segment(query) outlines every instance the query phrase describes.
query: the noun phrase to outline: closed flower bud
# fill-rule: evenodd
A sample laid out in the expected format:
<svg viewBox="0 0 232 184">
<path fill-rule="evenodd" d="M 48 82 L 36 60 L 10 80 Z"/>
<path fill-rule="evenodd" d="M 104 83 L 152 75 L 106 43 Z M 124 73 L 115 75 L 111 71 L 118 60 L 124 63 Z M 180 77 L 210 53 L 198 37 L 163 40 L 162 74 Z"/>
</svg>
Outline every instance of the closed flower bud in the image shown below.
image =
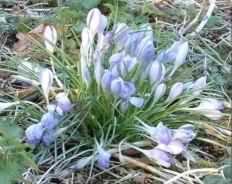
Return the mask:
<svg viewBox="0 0 232 184">
<path fill-rule="evenodd" d="M 162 97 L 163 97 L 165 93 L 167 88 L 166 85 L 167 84 L 162 83 L 158 85 L 155 90 L 154 95 L 154 101 L 156 102 Z"/>
<path fill-rule="evenodd" d="M 58 39 L 57 32 L 54 26 L 48 25 L 47 25 L 44 30 L 43 34 L 44 42 L 46 49 L 51 53 L 53 53 L 56 46 L 57 40 Z"/>
<path fill-rule="evenodd" d="M 196 80 L 193 84 L 192 90 L 194 95 L 199 95 L 203 89 L 207 86 L 207 81 L 206 83 L 207 77 L 205 76 L 203 77 L 202 77 Z"/>
<path fill-rule="evenodd" d="M 91 85 L 92 81 L 91 75 L 89 69 L 87 65 L 87 63 L 83 56 L 81 58 L 81 63 L 80 61 L 81 67 L 81 76 L 83 81 L 86 85 L 88 87 Z"/>
<path fill-rule="evenodd" d="M 49 93 L 52 87 L 53 81 L 53 73 L 48 69 L 43 69 L 40 74 L 39 79 L 42 89 L 44 95 L 47 102 L 48 104 L 49 100 L 48 99 Z"/>
<path fill-rule="evenodd" d="M 139 108 L 141 108 L 144 104 L 144 99 L 140 97 L 130 97 L 129 100 L 130 104 L 131 104 L 136 107 Z"/>
<path fill-rule="evenodd" d="M 37 123 L 39 124 L 34 124 L 29 126 L 26 130 L 25 132 L 26 138 L 28 143 L 31 144 L 35 145 L 39 144 L 42 138 L 44 131 L 44 129 L 42 125 L 40 124 L 42 123 Z"/>
<path fill-rule="evenodd" d="M 87 16 L 87 25 L 90 31 L 90 35 L 91 39 L 92 42 L 94 38 L 97 33 L 103 33 L 105 28 L 106 28 L 107 24 L 107 18 L 103 15 L 101 13 L 98 8 L 94 8 L 90 10 Z"/>
<path fill-rule="evenodd" d="M 57 105 L 63 112 L 70 112 L 73 106 L 67 95 L 68 94 L 62 93 L 60 93 L 56 95 L 56 99 Z"/>
<path fill-rule="evenodd" d="M 160 63 L 156 61 L 152 63 L 151 66 L 149 73 L 149 77 L 150 81 L 151 84 L 155 84 L 155 83 L 160 81 L 162 73 L 162 67 Z"/>
<path fill-rule="evenodd" d="M 224 105 L 223 102 L 216 99 L 210 98 L 206 98 L 208 99 L 203 99 L 199 106 L 195 108 L 192 108 L 191 110 L 199 113 L 213 120 L 217 120 L 221 119 L 224 115 L 221 111 L 224 109 Z"/>
<path fill-rule="evenodd" d="M 98 85 L 100 85 L 102 76 L 103 74 L 103 67 L 101 63 L 101 56 L 97 54 L 96 53 L 94 67 L 94 71 L 95 79 Z"/>
<path fill-rule="evenodd" d="M 129 27 L 124 23 L 121 23 L 117 24 L 114 28 L 113 33 L 114 37 L 113 35 L 114 40 L 118 46 L 119 45 L 121 47 L 125 45 L 125 42 L 126 44 L 130 36 L 131 35 L 129 35 L 131 31 Z"/>
<path fill-rule="evenodd" d="M 45 113 L 42 117 L 40 122 L 43 128 L 47 129 L 48 130 L 54 129 L 58 124 L 59 122 L 58 117 L 55 116 L 57 115 L 53 112 L 49 112 Z"/>
<path fill-rule="evenodd" d="M 170 76 L 172 76 L 179 67 L 184 63 L 185 63 L 186 58 L 188 53 L 189 47 L 188 43 L 189 42 L 185 41 L 183 42 L 176 47 L 178 47 L 177 49 L 176 58 L 175 58 L 173 70 L 171 71 Z"/>
<path fill-rule="evenodd" d="M 182 94 L 184 87 L 183 83 L 179 82 L 176 83 L 171 87 L 168 98 L 167 99 L 168 102 L 172 102 L 173 101 Z"/>
<path fill-rule="evenodd" d="M 89 33 L 89 29 L 86 27 L 84 27 L 81 34 L 81 44 L 82 50 L 86 51 L 87 52 L 88 52 L 91 42 Z"/>
<path fill-rule="evenodd" d="M 97 152 L 98 152 L 97 155 L 96 160 L 97 158 L 97 164 L 100 169 L 104 170 L 110 167 L 110 161 L 111 155 L 110 153 L 99 146 L 98 145 Z"/>
<path fill-rule="evenodd" d="M 116 77 L 117 76 L 113 75 L 111 71 L 107 70 L 106 69 L 102 77 L 101 81 L 101 85 L 104 91 L 105 90 L 110 91 L 111 87 L 111 83 Z"/>
</svg>

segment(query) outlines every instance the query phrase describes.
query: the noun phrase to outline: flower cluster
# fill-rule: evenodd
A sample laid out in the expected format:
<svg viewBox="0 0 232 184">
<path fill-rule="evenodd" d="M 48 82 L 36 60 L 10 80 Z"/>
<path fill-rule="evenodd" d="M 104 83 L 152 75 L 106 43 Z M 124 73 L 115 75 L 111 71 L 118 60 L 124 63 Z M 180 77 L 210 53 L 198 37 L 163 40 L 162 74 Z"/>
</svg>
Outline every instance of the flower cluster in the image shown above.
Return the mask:
<svg viewBox="0 0 232 184">
<path fill-rule="evenodd" d="M 157 145 L 156 147 L 150 150 L 146 150 L 135 148 L 137 149 L 143 153 L 150 159 L 155 161 L 159 164 L 165 167 L 170 167 L 174 162 L 174 158 L 173 156 L 181 154 L 186 155 L 188 144 L 195 138 L 196 134 L 194 130 L 194 126 L 190 124 L 187 124 L 182 126 L 177 129 L 170 129 L 163 125 L 162 121 L 156 126 L 158 127 L 153 127 L 146 124 L 140 120 L 142 126 L 138 126 L 149 136 L 149 138 L 153 141 L 158 144 Z"/>
<path fill-rule="evenodd" d="M 56 100 L 54 104 L 48 104 L 48 112 L 44 113 L 39 123 L 35 124 L 33 124 L 27 128 L 25 133 L 27 141 L 29 144 L 36 145 L 40 143 L 42 143 L 47 146 L 51 144 L 55 140 L 56 136 L 56 129 L 58 125 L 63 114 L 70 111 L 72 109 L 72 105 L 71 102 L 65 93 L 58 93 L 55 98 Z M 48 95 L 52 85 L 53 74 L 52 73 L 49 69 L 46 69 L 42 71 L 41 72 L 40 78 L 42 89 L 47 100 L 48 102 Z"/>
</svg>

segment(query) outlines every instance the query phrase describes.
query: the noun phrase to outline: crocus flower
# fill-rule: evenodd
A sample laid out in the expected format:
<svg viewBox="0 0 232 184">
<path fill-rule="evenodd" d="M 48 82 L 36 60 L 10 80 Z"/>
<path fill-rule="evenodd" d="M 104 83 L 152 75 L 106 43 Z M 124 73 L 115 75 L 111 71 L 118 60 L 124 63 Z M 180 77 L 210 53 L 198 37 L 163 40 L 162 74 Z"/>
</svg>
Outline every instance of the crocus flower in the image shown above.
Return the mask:
<svg viewBox="0 0 232 184">
<path fill-rule="evenodd" d="M 207 99 L 203 99 L 199 106 L 191 109 L 191 110 L 199 113 L 209 118 L 210 119 L 214 120 L 218 120 L 222 118 L 224 116 L 222 112 L 220 112 L 224 109 L 224 105 L 223 102 L 216 99 L 210 98 L 205 98 Z"/>
<path fill-rule="evenodd" d="M 150 82 L 151 84 L 155 84 L 156 82 L 160 81 L 162 73 L 162 67 L 160 63 L 156 61 L 152 63 L 150 68 L 149 75 Z"/>
<path fill-rule="evenodd" d="M 100 85 L 102 76 L 103 74 L 103 67 L 101 61 L 101 55 L 98 51 L 97 53 L 96 51 L 95 56 L 94 71 L 95 79 L 98 85 Z"/>
<path fill-rule="evenodd" d="M 155 53 L 155 49 L 153 43 L 153 39 L 152 41 L 150 37 L 145 37 L 139 44 L 137 47 L 136 51 L 137 53 L 136 55 L 139 60 L 143 61 L 146 65 L 155 59 L 156 54 Z"/>
<path fill-rule="evenodd" d="M 89 48 L 91 44 L 90 36 L 89 29 L 86 27 L 84 27 L 81 34 L 81 47 L 82 51 L 84 51 L 88 52 L 89 50 Z"/>
<path fill-rule="evenodd" d="M 173 139 L 177 140 L 181 140 L 181 142 L 186 143 L 188 143 L 192 141 L 196 136 L 196 134 L 194 130 L 194 126 L 190 124 L 186 124 L 182 126 L 175 130 L 174 129 Z"/>
<path fill-rule="evenodd" d="M 103 15 L 101 13 L 98 8 L 94 8 L 90 10 L 87 16 L 87 25 L 90 31 L 90 35 L 91 39 L 92 42 L 94 38 L 97 33 L 103 33 L 103 32 L 107 25 L 107 18 Z"/>
<path fill-rule="evenodd" d="M 53 81 L 53 74 L 50 70 L 46 68 L 47 69 L 43 69 L 40 74 L 39 79 L 42 89 L 44 95 L 47 102 L 48 104 L 49 100 L 48 99 L 49 93 L 52 87 Z"/>
<path fill-rule="evenodd" d="M 117 77 L 118 76 L 116 76 L 109 70 L 105 70 L 105 71 L 102 77 L 101 81 L 101 85 L 104 91 L 105 90 L 110 91 L 112 81 Z"/>
<path fill-rule="evenodd" d="M 54 142 L 56 138 L 56 136 L 55 129 L 49 129 L 51 130 L 46 130 L 43 135 L 42 138 L 41 143 L 46 146 L 48 146 Z"/>
<path fill-rule="evenodd" d="M 48 25 L 46 26 L 45 26 L 43 34 L 44 42 L 46 49 L 51 53 L 53 53 L 57 42 L 58 36 L 57 37 L 57 32 L 54 26 Z"/>
<path fill-rule="evenodd" d="M 170 74 L 171 77 L 179 67 L 184 63 L 188 53 L 189 46 L 187 41 L 184 41 L 183 43 L 182 41 L 180 45 L 178 45 L 176 56 L 174 63 L 174 65 L 173 69 Z"/>
<path fill-rule="evenodd" d="M 194 95 L 199 95 L 202 91 L 207 85 L 207 81 L 206 83 L 207 78 L 208 77 L 204 76 L 198 79 L 193 83 L 192 90 Z"/>
<path fill-rule="evenodd" d="M 48 130 L 54 129 L 58 124 L 59 122 L 58 118 L 54 112 L 49 112 L 45 113 L 42 117 L 40 122 L 43 128 L 44 128 Z"/>
<path fill-rule="evenodd" d="M 111 84 L 111 88 L 110 88 L 112 93 L 116 96 L 120 97 L 124 99 L 128 99 L 130 97 L 135 94 L 136 90 L 134 83 L 126 81 L 125 81 L 120 77 L 118 77 L 112 81 Z"/>
<path fill-rule="evenodd" d="M 127 41 L 129 38 L 129 34 L 131 31 L 131 29 L 124 23 L 119 23 L 114 27 L 113 32 L 114 37 L 114 42 L 120 47 L 124 46 Z"/>
<path fill-rule="evenodd" d="M 167 88 L 165 83 L 162 83 L 158 85 L 155 90 L 154 95 L 154 101 L 157 102 L 160 98 L 164 96 L 165 93 Z"/>
<path fill-rule="evenodd" d="M 183 83 L 179 82 L 176 83 L 171 87 L 168 98 L 167 99 L 168 102 L 172 102 L 173 101 L 179 96 L 182 94 L 184 87 Z"/>
<path fill-rule="evenodd" d="M 111 153 L 107 151 L 100 146 L 98 144 L 97 150 L 97 154 L 96 158 L 97 160 L 97 164 L 100 169 L 104 170 L 108 168 L 109 168 L 110 164 Z"/>
<path fill-rule="evenodd" d="M 81 56 L 81 62 L 80 60 L 81 70 L 81 75 L 82 79 L 88 88 L 91 84 L 92 82 L 92 80 L 91 75 L 89 69 L 87 65 L 87 62 L 84 56 Z"/>
<path fill-rule="evenodd" d="M 67 95 L 68 94 L 62 93 L 60 93 L 56 95 L 56 99 L 57 105 L 63 112 L 70 112 L 70 110 L 71 110 L 73 106 Z"/>
<path fill-rule="evenodd" d="M 44 131 L 44 129 L 41 123 L 37 123 L 39 124 L 33 124 L 28 127 L 25 132 L 26 138 L 28 143 L 31 144 L 35 145 L 39 144 L 42 138 Z"/>
</svg>

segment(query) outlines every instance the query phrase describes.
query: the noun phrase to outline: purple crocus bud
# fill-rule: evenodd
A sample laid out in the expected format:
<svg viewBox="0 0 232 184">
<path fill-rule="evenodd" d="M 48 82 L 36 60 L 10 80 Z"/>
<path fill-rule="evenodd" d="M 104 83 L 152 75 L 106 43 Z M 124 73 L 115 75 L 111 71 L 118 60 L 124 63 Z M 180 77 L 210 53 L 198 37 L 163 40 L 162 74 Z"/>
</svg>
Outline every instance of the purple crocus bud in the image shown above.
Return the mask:
<svg viewBox="0 0 232 184">
<path fill-rule="evenodd" d="M 48 130 L 54 129 L 58 124 L 59 123 L 58 116 L 57 118 L 54 112 L 48 112 L 46 113 L 42 116 L 42 117 L 40 122 L 43 128 L 47 129 Z"/>
<path fill-rule="evenodd" d="M 103 33 L 98 34 L 98 39 L 97 48 L 95 48 L 101 52 L 101 53 L 105 53 L 110 47 L 112 43 L 112 36 L 113 38 L 112 32 L 108 32 L 104 35 Z"/>
<path fill-rule="evenodd" d="M 156 82 L 160 81 L 162 73 L 162 67 L 160 63 L 156 61 L 152 63 L 150 68 L 149 75 L 149 79 L 151 84 L 155 84 Z"/>
<path fill-rule="evenodd" d="M 104 170 L 110 167 L 110 163 L 111 153 L 110 153 L 102 148 L 103 147 L 98 146 L 97 151 L 98 152 L 97 155 L 96 160 L 97 158 L 97 164 L 100 169 Z"/>
<path fill-rule="evenodd" d="M 106 28 L 107 24 L 107 18 L 103 15 L 101 13 L 98 8 L 94 8 L 90 10 L 87 16 L 87 25 L 90 31 L 90 35 L 92 42 L 94 38 L 97 33 L 103 33 L 105 28 Z"/>
<path fill-rule="evenodd" d="M 158 85 L 155 90 L 154 95 L 154 102 L 160 101 L 159 100 L 160 98 L 164 96 L 165 93 L 167 88 L 165 83 L 162 83 Z"/>
<path fill-rule="evenodd" d="M 194 95 L 199 95 L 202 91 L 207 85 L 207 81 L 206 83 L 207 77 L 205 76 L 202 77 L 196 80 L 193 84 L 192 90 Z"/>
<path fill-rule="evenodd" d="M 57 94 L 55 98 L 56 98 L 57 106 L 64 112 L 70 112 L 73 106 L 67 95 L 68 94 L 62 93 L 58 93 L 60 94 Z"/>
<path fill-rule="evenodd" d="M 154 137 L 151 137 L 159 144 L 166 144 L 166 145 L 170 143 L 172 139 L 172 133 L 171 129 L 170 129 L 165 126 L 164 126 L 162 122 L 161 122 L 157 125 Z"/>
<path fill-rule="evenodd" d="M 168 102 L 170 102 L 174 101 L 177 97 L 181 95 L 184 89 L 184 87 L 183 83 L 179 82 L 176 83 L 171 87 L 169 95 L 167 99 Z"/>
<path fill-rule="evenodd" d="M 101 81 L 101 85 L 103 89 L 103 90 L 107 90 L 110 91 L 111 87 L 111 85 L 112 81 L 117 77 L 114 75 L 113 74 L 111 71 L 107 70 L 106 69 L 102 77 Z"/>
<path fill-rule="evenodd" d="M 26 130 L 25 132 L 26 138 L 28 143 L 31 144 L 35 145 L 39 144 L 43 135 L 44 131 L 44 129 L 41 123 L 37 123 L 39 124 L 34 124 L 29 126 Z"/>
<path fill-rule="evenodd" d="M 56 138 L 56 134 L 55 129 L 50 129 L 52 130 L 46 130 L 43 135 L 41 143 L 42 141 L 43 145 L 48 146 L 52 144 L 54 142 Z"/>
<path fill-rule="evenodd" d="M 50 70 L 46 68 L 47 69 L 43 69 L 40 74 L 39 79 L 42 89 L 44 95 L 47 102 L 48 104 L 49 100 L 48 99 L 49 93 L 52 87 L 53 81 L 53 74 Z"/>
<path fill-rule="evenodd" d="M 130 97 L 129 100 L 130 104 L 131 104 L 136 107 L 139 108 L 141 108 L 144 104 L 144 99 L 140 97 Z"/>
<path fill-rule="evenodd" d="M 187 144 L 193 140 L 196 136 L 196 134 L 194 130 L 194 126 L 190 124 L 185 124 L 187 125 L 184 125 L 175 130 L 174 133 L 173 138 L 174 140 L 178 140 L 182 142 L 183 143 Z"/>
</svg>

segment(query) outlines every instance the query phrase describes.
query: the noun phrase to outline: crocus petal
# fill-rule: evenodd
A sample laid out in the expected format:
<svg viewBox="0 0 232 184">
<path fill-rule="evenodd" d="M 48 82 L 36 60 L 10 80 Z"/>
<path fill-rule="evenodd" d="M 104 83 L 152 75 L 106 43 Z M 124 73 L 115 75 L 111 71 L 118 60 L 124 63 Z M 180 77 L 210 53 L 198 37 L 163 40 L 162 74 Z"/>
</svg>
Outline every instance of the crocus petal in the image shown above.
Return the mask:
<svg viewBox="0 0 232 184">
<path fill-rule="evenodd" d="M 164 96 L 165 93 L 167 88 L 166 85 L 167 84 L 162 83 L 160 84 L 156 87 L 156 89 L 154 95 L 154 101 L 157 102 L 160 98 Z"/>
<path fill-rule="evenodd" d="M 42 127 L 48 130 L 54 129 L 57 125 L 58 125 L 59 121 L 54 112 L 49 112 L 45 113 L 42 117 L 40 122 L 41 122 Z"/>
<path fill-rule="evenodd" d="M 138 108 L 141 108 L 144 104 L 144 99 L 140 97 L 130 97 L 129 100 L 129 102 L 133 105 Z"/>
<path fill-rule="evenodd" d="M 39 79 L 42 89 L 44 95 L 48 103 L 48 96 L 50 91 L 52 87 L 53 81 L 53 76 L 52 72 L 48 69 L 43 69 L 40 74 Z"/>
<path fill-rule="evenodd" d="M 179 67 L 184 63 L 188 53 L 189 46 L 187 41 L 186 41 L 184 42 L 183 42 L 179 45 L 176 56 L 174 63 L 174 65 L 173 69 L 170 74 L 171 77 Z"/>
<path fill-rule="evenodd" d="M 46 48 L 49 52 L 53 53 L 57 42 L 58 37 L 57 32 L 54 26 L 48 25 L 47 25 L 44 30 L 43 35 L 44 39 L 44 43 Z"/>
<path fill-rule="evenodd" d="M 101 13 L 98 8 L 94 8 L 90 10 L 87 16 L 87 25 L 90 30 L 91 35 L 91 39 L 93 42 L 94 36 L 95 38 L 96 33 L 103 33 L 103 32 L 107 25 L 107 18 L 103 15 Z"/>
<path fill-rule="evenodd" d="M 179 96 L 182 94 L 184 87 L 183 83 L 179 82 L 176 83 L 171 87 L 169 95 L 167 99 L 168 102 L 172 102 L 173 101 Z"/>
<path fill-rule="evenodd" d="M 88 88 L 91 84 L 92 82 L 92 80 L 91 75 L 88 67 L 87 64 L 86 59 L 85 61 L 84 57 L 81 57 L 81 63 L 80 61 L 81 67 L 81 74 L 83 82 L 85 83 Z"/>
<path fill-rule="evenodd" d="M 31 144 L 35 145 L 40 143 L 42 137 L 44 132 L 44 130 L 41 124 L 39 122 L 38 124 L 34 124 L 29 126 L 26 130 L 25 132 L 26 138 L 28 143 Z"/>
<path fill-rule="evenodd" d="M 206 83 L 207 78 L 208 77 L 204 76 L 200 78 L 194 82 L 192 89 L 194 95 L 199 95 L 203 89 L 207 86 L 207 81 Z"/>
<path fill-rule="evenodd" d="M 107 151 L 101 148 L 98 148 L 98 153 L 96 158 L 97 160 L 97 164 L 100 169 L 104 170 L 110 167 L 110 162 L 111 154 Z"/>
<path fill-rule="evenodd" d="M 125 44 L 129 38 L 129 34 L 131 30 L 130 29 L 125 23 L 119 23 L 114 27 L 113 31 L 114 35 L 114 40 L 116 43 L 117 44 L 121 47 L 121 46 L 125 45 Z"/>
<path fill-rule="evenodd" d="M 150 69 L 149 74 L 150 83 L 153 84 L 159 81 L 161 77 L 162 73 L 162 67 L 160 63 L 156 61 L 154 62 L 153 62 Z"/>
<path fill-rule="evenodd" d="M 60 93 L 56 95 L 56 99 L 57 105 L 60 109 L 62 109 L 63 112 L 70 112 L 73 106 L 67 95 L 68 94 L 62 93 Z"/>
<path fill-rule="evenodd" d="M 156 130 L 154 137 L 155 141 L 160 144 L 167 144 L 165 145 L 169 144 L 170 140 L 171 142 L 172 136 L 172 131 L 168 128 L 165 126 L 164 126 L 162 122 L 161 122 L 157 125 Z"/>
<path fill-rule="evenodd" d="M 42 137 L 42 141 L 40 141 L 44 144 L 42 145 L 48 146 L 54 142 L 56 138 L 56 134 L 54 129 L 50 129 L 52 130 L 46 130 L 43 135 Z"/>
<path fill-rule="evenodd" d="M 174 160 L 172 156 L 172 155 L 157 148 L 153 148 L 155 149 L 149 150 L 149 158 L 156 161 L 156 162 L 162 166 L 167 167 L 167 168 L 171 166 L 171 164 L 175 163 L 174 162 Z"/>
<path fill-rule="evenodd" d="M 192 141 L 196 136 L 196 134 L 194 130 L 194 126 L 190 124 L 185 124 L 187 125 L 184 125 L 180 127 L 174 131 L 173 139 L 176 140 L 182 141 L 181 142 L 186 144 Z"/>
<path fill-rule="evenodd" d="M 120 92 L 120 97 L 124 99 L 128 99 L 130 97 L 135 94 L 136 90 L 134 83 L 128 81 L 124 81 Z"/>
<path fill-rule="evenodd" d="M 103 68 L 101 62 L 101 56 L 98 54 L 96 54 L 96 60 L 94 64 L 94 71 L 95 79 L 98 85 L 100 85 L 102 76 L 103 74 Z"/>
<path fill-rule="evenodd" d="M 162 144 L 158 144 L 158 146 L 156 148 L 165 152 L 167 152 L 174 155 L 177 155 L 183 152 L 184 149 L 185 151 L 185 147 L 184 145 L 181 141 L 177 140 L 172 140 L 168 145 Z"/>
<path fill-rule="evenodd" d="M 91 43 L 89 29 L 86 27 L 84 27 L 81 34 L 81 46 L 84 50 L 88 51 Z"/>
<path fill-rule="evenodd" d="M 109 91 L 111 87 L 111 82 L 117 77 L 113 75 L 111 71 L 107 70 L 106 69 L 102 77 L 101 82 L 101 83 L 103 90 L 108 90 Z"/>
</svg>

